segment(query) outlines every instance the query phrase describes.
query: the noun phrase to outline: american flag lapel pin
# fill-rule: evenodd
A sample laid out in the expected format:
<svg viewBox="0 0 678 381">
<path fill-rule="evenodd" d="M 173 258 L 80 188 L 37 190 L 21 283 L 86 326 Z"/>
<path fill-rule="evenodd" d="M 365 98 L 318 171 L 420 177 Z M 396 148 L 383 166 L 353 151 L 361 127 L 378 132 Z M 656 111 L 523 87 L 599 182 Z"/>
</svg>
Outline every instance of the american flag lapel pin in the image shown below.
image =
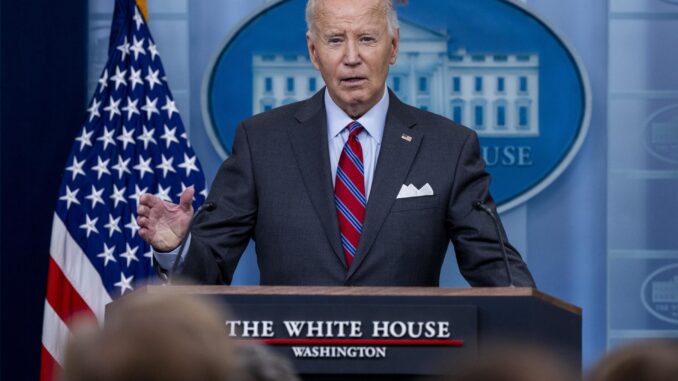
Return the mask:
<svg viewBox="0 0 678 381">
<path fill-rule="evenodd" d="M 401 135 L 401 139 L 405 140 L 407 142 L 412 142 L 413 139 L 412 136 L 408 135 L 404 133 Z"/>
</svg>

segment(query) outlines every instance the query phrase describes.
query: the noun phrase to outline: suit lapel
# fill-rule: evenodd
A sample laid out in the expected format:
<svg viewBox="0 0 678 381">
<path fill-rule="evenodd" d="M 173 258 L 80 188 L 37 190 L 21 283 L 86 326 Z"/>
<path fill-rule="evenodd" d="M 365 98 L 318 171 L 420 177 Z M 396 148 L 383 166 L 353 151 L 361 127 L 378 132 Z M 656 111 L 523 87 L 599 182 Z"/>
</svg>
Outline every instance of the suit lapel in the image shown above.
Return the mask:
<svg viewBox="0 0 678 381">
<path fill-rule="evenodd" d="M 358 248 L 352 264 L 347 274 L 346 279 L 350 278 L 355 272 L 369 251 L 376 238 L 407 175 L 423 138 L 421 131 L 414 128 L 416 121 L 407 111 L 406 107 L 390 92 L 389 106 L 379 155 L 372 185 L 366 209 L 364 227 Z M 411 141 L 403 140 L 403 135 L 411 137 Z"/>
<path fill-rule="evenodd" d="M 327 133 L 327 123 L 323 97 L 325 91 L 319 91 L 316 95 L 304 103 L 295 115 L 299 124 L 288 129 L 291 144 L 309 196 L 322 225 L 328 240 L 335 254 L 346 268 L 346 261 L 341 246 L 339 229 L 335 206 L 333 185 L 331 177 Z"/>
</svg>

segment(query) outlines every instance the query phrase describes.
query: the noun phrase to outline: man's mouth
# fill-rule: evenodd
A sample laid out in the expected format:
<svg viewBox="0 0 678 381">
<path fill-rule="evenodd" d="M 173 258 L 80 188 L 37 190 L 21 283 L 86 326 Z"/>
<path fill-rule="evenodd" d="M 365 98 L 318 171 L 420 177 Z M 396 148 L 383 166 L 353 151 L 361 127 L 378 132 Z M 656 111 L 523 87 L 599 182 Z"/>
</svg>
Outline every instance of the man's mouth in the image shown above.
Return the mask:
<svg viewBox="0 0 678 381">
<path fill-rule="evenodd" d="M 355 76 L 357 77 L 347 77 L 342 79 L 342 82 L 350 85 L 354 85 L 359 84 L 366 80 L 366 77 L 361 77 Z"/>
</svg>

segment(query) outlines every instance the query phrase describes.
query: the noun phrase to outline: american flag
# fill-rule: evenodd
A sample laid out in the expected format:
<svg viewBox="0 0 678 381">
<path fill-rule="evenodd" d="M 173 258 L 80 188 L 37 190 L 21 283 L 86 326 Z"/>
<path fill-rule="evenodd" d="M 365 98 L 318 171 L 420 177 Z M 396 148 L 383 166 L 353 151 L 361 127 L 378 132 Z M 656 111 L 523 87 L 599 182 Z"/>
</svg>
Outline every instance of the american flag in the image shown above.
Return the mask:
<svg viewBox="0 0 678 381">
<path fill-rule="evenodd" d="M 87 111 L 83 128 L 75 141 L 65 168 L 53 221 L 41 353 L 41 380 L 50 380 L 63 362 L 64 345 L 69 335 L 71 318 L 77 314 L 89 315 L 103 323 L 105 305 L 117 297 L 133 290 L 136 284 L 154 275 L 151 248 L 139 237 L 136 213 L 139 197 L 143 193 L 152 193 L 165 200 L 177 203 L 181 192 L 189 186 L 195 186 L 194 208 L 205 200 L 205 181 L 199 162 L 188 141 L 177 107 L 167 84 L 158 51 L 142 14 L 133 0 L 116 0 L 110 42 L 109 56 Z"/>
</svg>

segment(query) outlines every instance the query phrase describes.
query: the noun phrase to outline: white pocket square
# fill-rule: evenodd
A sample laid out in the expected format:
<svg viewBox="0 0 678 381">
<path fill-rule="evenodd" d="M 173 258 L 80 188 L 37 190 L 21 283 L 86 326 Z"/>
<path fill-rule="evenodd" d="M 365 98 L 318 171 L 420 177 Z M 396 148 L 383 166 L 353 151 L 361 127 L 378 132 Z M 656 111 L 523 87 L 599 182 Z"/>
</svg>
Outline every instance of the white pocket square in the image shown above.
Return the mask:
<svg viewBox="0 0 678 381">
<path fill-rule="evenodd" d="M 403 184 L 396 198 L 398 199 L 416 197 L 426 196 L 430 196 L 434 195 L 433 190 L 429 183 L 424 184 L 419 190 L 412 184 L 407 185 L 407 186 Z"/>
</svg>

